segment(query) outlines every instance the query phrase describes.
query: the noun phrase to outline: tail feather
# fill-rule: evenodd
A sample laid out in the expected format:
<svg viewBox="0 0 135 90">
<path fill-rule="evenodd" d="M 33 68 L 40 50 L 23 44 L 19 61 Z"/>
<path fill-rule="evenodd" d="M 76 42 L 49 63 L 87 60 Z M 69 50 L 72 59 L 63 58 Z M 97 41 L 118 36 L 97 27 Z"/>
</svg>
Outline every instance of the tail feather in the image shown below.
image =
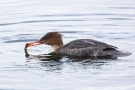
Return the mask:
<svg viewBox="0 0 135 90">
<path fill-rule="evenodd" d="M 109 51 L 105 51 L 103 52 L 107 55 L 119 57 L 127 56 L 132 55 L 130 54 L 132 53 L 123 51 L 115 50 L 107 50 Z"/>
</svg>

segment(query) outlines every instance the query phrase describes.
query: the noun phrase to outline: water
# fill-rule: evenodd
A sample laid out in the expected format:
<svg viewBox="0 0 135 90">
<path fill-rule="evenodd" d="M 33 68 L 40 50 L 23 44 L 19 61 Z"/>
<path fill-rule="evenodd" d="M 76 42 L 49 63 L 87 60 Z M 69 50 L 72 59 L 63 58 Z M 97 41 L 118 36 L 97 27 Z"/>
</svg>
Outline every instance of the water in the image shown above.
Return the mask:
<svg viewBox="0 0 135 90">
<path fill-rule="evenodd" d="M 0 73 L 0 90 L 135 90 L 135 45 L 135 0 L 72 0 L 23 0 L 1 0 L 0 3 L 0 38 Z M 25 58 L 24 47 L 27 42 L 35 41 L 39 39 L 45 34 L 51 31 L 60 31 L 63 35 L 64 43 L 67 43 L 75 39 L 84 38 L 90 38 L 105 42 L 114 45 L 118 47 L 122 50 L 128 51 L 132 53 L 132 55 L 127 57 L 122 57 L 114 60 L 112 59 L 107 60 L 103 59 L 94 59 L 96 60 L 87 59 L 83 61 L 75 62 L 70 61 L 70 59 L 65 57 L 57 61 L 42 61 L 38 58 Z M 50 47 L 45 45 L 40 46 L 28 48 L 28 52 L 33 55 L 46 54 L 51 51 Z"/>
</svg>

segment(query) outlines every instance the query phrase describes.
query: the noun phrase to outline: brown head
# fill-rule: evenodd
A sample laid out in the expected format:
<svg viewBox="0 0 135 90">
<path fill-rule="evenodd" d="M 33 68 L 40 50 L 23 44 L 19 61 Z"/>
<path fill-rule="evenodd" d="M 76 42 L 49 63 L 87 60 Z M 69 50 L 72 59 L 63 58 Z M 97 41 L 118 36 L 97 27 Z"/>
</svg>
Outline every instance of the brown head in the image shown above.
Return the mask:
<svg viewBox="0 0 135 90">
<path fill-rule="evenodd" d="M 25 47 L 26 48 L 30 46 L 33 46 L 43 44 L 51 45 L 54 51 L 61 47 L 63 44 L 62 35 L 60 33 L 56 32 L 50 32 L 48 33 L 42 37 L 39 41 L 30 43 L 27 43 Z"/>
</svg>

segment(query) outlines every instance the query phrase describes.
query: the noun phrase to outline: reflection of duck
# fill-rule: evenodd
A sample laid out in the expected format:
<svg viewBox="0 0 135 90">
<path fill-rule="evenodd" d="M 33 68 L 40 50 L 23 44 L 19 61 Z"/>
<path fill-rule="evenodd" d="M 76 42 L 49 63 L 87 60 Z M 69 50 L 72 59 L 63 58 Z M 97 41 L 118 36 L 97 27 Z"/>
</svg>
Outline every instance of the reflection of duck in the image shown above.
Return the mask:
<svg viewBox="0 0 135 90">
<path fill-rule="evenodd" d="M 117 58 L 111 58 L 111 59 L 108 57 L 91 58 L 87 57 L 64 57 L 60 55 L 45 54 L 41 55 L 34 55 L 28 54 L 27 49 L 25 49 L 25 53 L 27 58 L 28 58 L 27 60 L 28 62 L 32 60 L 39 60 L 42 62 L 38 62 L 39 65 L 45 68 L 43 69 L 46 71 L 50 71 L 59 72 L 65 68 L 65 67 L 71 69 L 75 70 L 78 69 L 82 69 L 80 68 L 81 66 L 83 70 L 85 66 L 85 71 L 88 68 L 93 67 L 91 68 L 96 68 L 97 70 L 97 68 L 101 69 L 103 67 L 101 66 L 107 65 L 111 65 L 111 63 L 109 63 Z M 71 62 L 76 62 L 74 63 L 69 63 Z M 62 59 L 63 58 L 65 59 Z"/>
<path fill-rule="evenodd" d="M 37 55 L 32 55 L 28 53 L 27 49 L 25 49 L 25 57 L 29 58 L 29 60 L 36 59 L 42 61 L 51 61 L 51 60 L 55 61 L 59 61 L 62 57 L 61 55 L 56 55 L 49 53 L 50 54 Z"/>
<path fill-rule="evenodd" d="M 91 39 L 79 39 L 72 41 L 65 45 L 63 45 L 62 35 L 60 33 L 56 32 L 49 32 L 38 41 L 37 42 L 27 43 L 25 47 L 25 49 L 30 46 L 33 46 L 43 44 L 51 45 L 53 50 L 53 54 L 63 55 L 74 56 L 88 56 L 93 57 L 98 56 L 96 57 L 101 56 L 126 56 L 132 54 L 130 53 L 125 53 L 118 50 L 117 51 L 117 47 L 101 42 Z"/>
<path fill-rule="evenodd" d="M 107 60 L 111 59 L 112 60 L 117 59 L 117 57 L 106 56 L 98 57 L 82 56 L 76 56 L 78 57 L 74 56 L 65 56 L 63 57 L 63 55 L 55 54 L 51 53 L 47 54 L 36 55 L 28 54 L 28 52 L 26 48 L 25 51 L 25 56 L 30 59 L 27 60 L 31 60 L 35 59 L 33 60 L 47 61 L 59 61 L 63 58 L 64 58 L 64 61 L 78 62 L 86 60 L 101 60 L 102 59 Z"/>
</svg>

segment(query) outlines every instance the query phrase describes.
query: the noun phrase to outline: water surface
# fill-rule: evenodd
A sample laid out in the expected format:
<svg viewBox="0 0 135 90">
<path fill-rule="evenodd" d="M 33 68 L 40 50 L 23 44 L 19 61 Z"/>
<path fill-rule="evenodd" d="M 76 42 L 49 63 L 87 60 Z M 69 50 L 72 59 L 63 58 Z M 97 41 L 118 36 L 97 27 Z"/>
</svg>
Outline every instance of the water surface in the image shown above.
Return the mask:
<svg viewBox="0 0 135 90">
<path fill-rule="evenodd" d="M 134 55 L 135 47 L 135 0 L 73 0 L 62 0 L 64 1 L 56 0 L 19 0 L 0 0 L 0 34 L 0 57 L 1 61 L 0 66 L 0 90 L 135 90 L 135 53 Z M 132 53 L 132 55 L 127 57 L 121 57 L 117 59 L 86 59 L 82 61 L 76 62 L 72 62 L 68 57 L 64 57 L 58 61 L 42 61 L 38 58 L 25 58 L 24 47 L 27 42 L 35 41 L 41 38 L 45 34 L 51 31 L 60 31 L 63 35 L 64 43 L 67 43 L 75 39 L 85 38 L 89 38 L 98 40 L 119 47 L 120 50 L 128 51 Z M 34 55 L 39 55 L 46 54 L 51 52 L 51 48 L 45 44 L 40 46 L 32 47 L 28 48 L 29 54 Z"/>
</svg>

